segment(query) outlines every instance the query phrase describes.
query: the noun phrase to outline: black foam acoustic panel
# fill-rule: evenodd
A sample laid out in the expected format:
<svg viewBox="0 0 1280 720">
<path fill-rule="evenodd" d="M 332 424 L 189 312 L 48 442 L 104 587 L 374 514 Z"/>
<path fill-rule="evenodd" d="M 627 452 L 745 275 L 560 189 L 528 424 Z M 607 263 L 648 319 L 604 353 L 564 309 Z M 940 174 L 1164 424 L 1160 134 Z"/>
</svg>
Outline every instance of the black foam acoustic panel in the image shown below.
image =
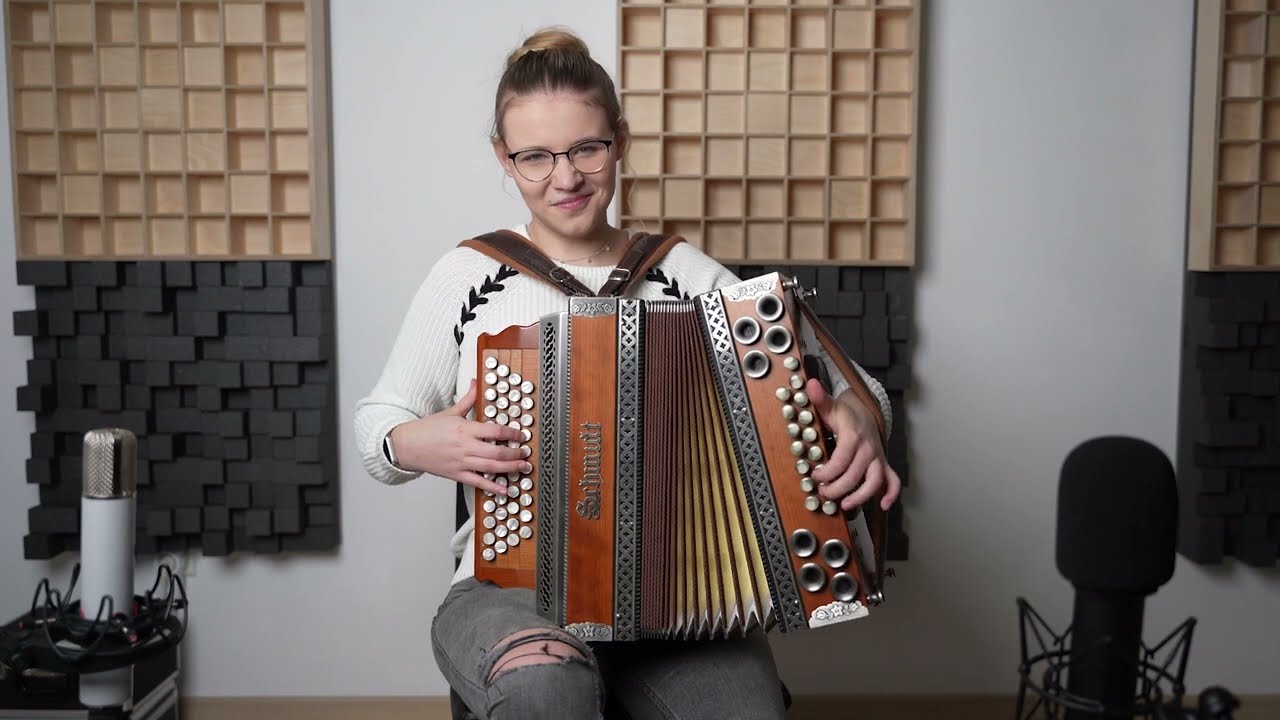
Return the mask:
<svg viewBox="0 0 1280 720">
<path fill-rule="evenodd" d="M 1185 285 L 1177 464 L 1179 484 L 1179 552 L 1198 563 L 1217 563 L 1229 557 L 1259 568 L 1275 566 L 1280 555 L 1280 274 L 1264 272 L 1188 272 Z"/>
<path fill-rule="evenodd" d="M 35 307 L 13 313 L 14 333 L 33 339 L 25 386 L 17 388 L 17 407 L 36 416 L 25 480 L 39 487 L 39 504 L 30 508 L 23 552 L 28 559 L 44 559 L 78 548 L 82 437 L 90 429 L 113 426 L 130 430 L 138 437 L 137 553 L 198 550 L 207 555 L 332 549 L 339 543 L 335 352 L 332 265 L 316 261 L 168 262 L 19 261 L 18 284 L 34 287 Z"/>
<path fill-rule="evenodd" d="M 795 277 L 803 288 L 817 290 L 817 296 L 810 301 L 822 324 L 831 331 L 847 354 L 885 386 L 893 409 L 894 427 L 886 452 L 890 463 L 900 477 L 905 487 L 909 484 L 908 427 L 904 397 L 911 383 L 910 344 L 912 332 L 912 276 L 909 268 L 847 267 L 830 266 L 732 265 L 727 268 L 744 279 L 770 272 L 781 272 Z M 905 530 L 902 501 L 894 505 L 889 516 L 888 561 L 908 560 L 909 538 Z"/>
</svg>

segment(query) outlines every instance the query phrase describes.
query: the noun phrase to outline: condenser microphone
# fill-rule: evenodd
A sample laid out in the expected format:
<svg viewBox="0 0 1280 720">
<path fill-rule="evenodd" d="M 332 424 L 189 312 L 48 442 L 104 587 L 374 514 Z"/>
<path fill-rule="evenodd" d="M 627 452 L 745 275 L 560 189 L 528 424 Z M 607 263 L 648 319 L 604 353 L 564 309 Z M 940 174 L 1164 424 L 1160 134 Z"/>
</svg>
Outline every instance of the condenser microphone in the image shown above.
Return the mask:
<svg viewBox="0 0 1280 720">
<path fill-rule="evenodd" d="M 1075 588 L 1067 689 L 1070 694 L 1102 709 L 1107 717 L 1131 716 L 1135 705 L 1145 598 L 1173 577 L 1177 519 L 1177 491 L 1173 467 L 1164 453 L 1144 440 L 1115 436 L 1090 439 L 1076 448 L 1066 457 L 1061 470 L 1058 503 L 1056 562 L 1059 571 Z M 1068 710 L 1067 720 L 1100 716 L 1096 713 Z"/>
<path fill-rule="evenodd" d="M 137 440 L 132 432 L 117 428 L 105 428 L 88 431 L 83 438 L 83 485 L 81 509 L 80 564 L 82 586 L 81 609 L 85 622 L 95 623 L 98 632 L 105 632 L 109 620 L 108 613 L 133 617 L 133 595 L 136 472 Z M 132 665 L 121 668 L 80 675 L 79 700 L 87 708 L 107 708 L 124 706 L 132 695 Z"/>
</svg>

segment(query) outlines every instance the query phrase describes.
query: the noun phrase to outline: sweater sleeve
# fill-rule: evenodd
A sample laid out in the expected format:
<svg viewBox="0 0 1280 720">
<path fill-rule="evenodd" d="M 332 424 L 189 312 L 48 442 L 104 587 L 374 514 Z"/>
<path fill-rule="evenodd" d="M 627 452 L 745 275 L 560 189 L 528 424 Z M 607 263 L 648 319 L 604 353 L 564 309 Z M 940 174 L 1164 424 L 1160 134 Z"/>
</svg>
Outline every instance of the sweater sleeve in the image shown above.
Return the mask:
<svg viewBox="0 0 1280 720">
<path fill-rule="evenodd" d="M 408 308 L 381 375 L 368 395 L 357 402 L 354 420 L 358 450 L 366 471 L 374 478 L 387 484 L 398 484 L 419 477 L 420 473 L 402 471 L 390 464 L 382 451 L 382 440 L 396 425 L 442 411 L 452 404 L 456 388 L 459 363 L 459 349 L 453 334 L 453 327 L 466 290 L 465 281 L 472 277 L 470 265 L 484 263 L 484 256 L 468 249 L 454 249 L 440 259 L 419 287 Z"/>
<path fill-rule="evenodd" d="M 672 262 L 666 270 L 684 278 L 690 295 L 704 292 L 740 282 L 740 278 L 709 256 L 687 243 L 682 243 L 670 251 L 669 257 Z M 801 317 L 799 330 L 806 348 L 820 357 L 826 366 L 831 383 L 831 395 L 836 398 L 851 386 L 820 342 L 806 318 Z M 891 434 L 893 425 L 893 413 L 891 404 L 883 385 L 866 371 L 856 360 L 850 357 L 850 362 L 872 395 L 876 398 L 885 421 L 886 438 Z M 665 258 L 662 265 L 668 265 Z"/>
</svg>

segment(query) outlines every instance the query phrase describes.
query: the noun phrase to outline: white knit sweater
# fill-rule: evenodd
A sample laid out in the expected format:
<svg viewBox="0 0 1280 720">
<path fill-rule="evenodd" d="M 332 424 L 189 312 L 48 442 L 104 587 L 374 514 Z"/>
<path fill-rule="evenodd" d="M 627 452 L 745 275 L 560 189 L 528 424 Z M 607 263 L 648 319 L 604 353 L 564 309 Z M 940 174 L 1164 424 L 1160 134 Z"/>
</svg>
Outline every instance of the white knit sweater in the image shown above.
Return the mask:
<svg viewBox="0 0 1280 720">
<path fill-rule="evenodd" d="M 382 374 L 370 393 L 357 403 L 355 414 L 356 439 L 365 470 L 374 478 L 388 484 L 404 483 L 421 475 L 398 470 L 387 461 L 382 450 L 383 437 L 398 424 L 441 411 L 451 406 L 466 392 L 474 375 L 477 337 L 483 333 L 495 333 L 514 325 L 528 325 L 566 308 L 566 295 L 542 280 L 515 272 L 480 252 L 467 248 L 453 248 L 433 267 L 412 300 Z M 654 267 L 665 279 L 634 282 L 627 296 L 650 300 L 664 300 L 695 295 L 739 281 L 730 271 L 688 243 L 679 243 Z M 452 551 L 461 561 L 453 583 L 473 575 L 473 519 L 468 519 L 453 536 Z M 563 265 L 593 292 L 604 284 L 614 266 Z M 892 423 L 891 407 L 883 387 L 854 363 L 864 382 L 878 399 L 887 423 Z M 825 353 L 835 396 L 849 387 Z M 808 348 L 822 352 L 808 325 L 802 328 Z M 473 493 L 465 492 L 469 514 L 474 517 Z M 524 225 L 511 229 L 527 237 Z"/>
</svg>

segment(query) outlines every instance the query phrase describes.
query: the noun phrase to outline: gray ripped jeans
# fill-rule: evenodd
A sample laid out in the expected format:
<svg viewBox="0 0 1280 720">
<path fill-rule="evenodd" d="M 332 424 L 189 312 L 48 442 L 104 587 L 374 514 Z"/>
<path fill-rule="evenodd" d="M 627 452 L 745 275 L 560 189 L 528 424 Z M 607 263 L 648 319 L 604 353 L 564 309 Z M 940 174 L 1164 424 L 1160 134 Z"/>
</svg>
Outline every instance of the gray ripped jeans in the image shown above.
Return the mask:
<svg viewBox="0 0 1280 720">
<path fill-rule="evenodd" d="M 432 646 L 437 663 L 449 684 L 475 714 L 486 720 L 555 718 L 561 720 L 600 718 L 606 689 L 613 703 L 621 706 L 632 720 L 711 720 L 720 718 L 774 720 L 785 717 L 781 685 L 767 639 L 759 632 L 745 639 L 702 642 L 651 641 L 584 644 L 540 617 L 535 610 L 533 593 L 525 589 L 505 589 L 470 578 L 454 584 L 432 622 Z M 538 643 L 563 642 L 577 653 L 554 654 L 545 662 L 502 670 L 503 655 L 536 652 Z M 507 639 L 515 632 L 523 636 L 513 643 Z"/>
</svg>

